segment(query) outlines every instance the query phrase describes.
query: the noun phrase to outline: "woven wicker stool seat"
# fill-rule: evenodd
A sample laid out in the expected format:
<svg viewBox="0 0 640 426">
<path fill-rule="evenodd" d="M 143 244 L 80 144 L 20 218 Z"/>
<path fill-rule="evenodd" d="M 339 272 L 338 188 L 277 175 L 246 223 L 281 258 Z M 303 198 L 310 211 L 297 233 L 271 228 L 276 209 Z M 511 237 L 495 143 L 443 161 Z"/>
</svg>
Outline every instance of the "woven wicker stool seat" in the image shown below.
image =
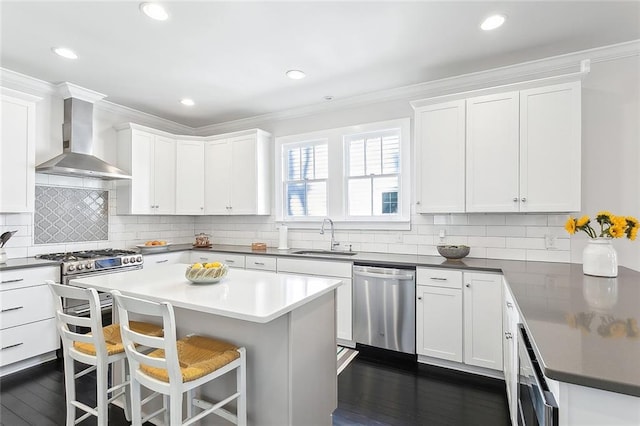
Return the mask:
<svg viewBox="0 0 640 426">
<path fill-rule="evenodd" d="M 120 332 L 120 324 L 112 324 L 107 326 L 103 327 L 103 332 L 108 356 L 109 355 L 114 355 L 125 351 Z M 130 327 L 134 330 L 140 333 L 158 337 L 163 335 L 162 327 L 157 325 L 144 322 L 134 321 L 130 321 Z M 96 356 L 96 350 L 94 344 L 75 341 L 74 344 L 75 349 L 86 354 Z"/>
</svg>

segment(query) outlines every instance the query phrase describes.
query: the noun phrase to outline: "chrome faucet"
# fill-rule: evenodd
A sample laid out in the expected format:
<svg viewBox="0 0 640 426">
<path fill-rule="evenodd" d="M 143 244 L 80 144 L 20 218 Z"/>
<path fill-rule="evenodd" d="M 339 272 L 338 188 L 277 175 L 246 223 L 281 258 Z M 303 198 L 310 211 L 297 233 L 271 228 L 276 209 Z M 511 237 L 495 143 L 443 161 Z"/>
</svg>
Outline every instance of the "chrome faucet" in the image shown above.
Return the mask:
<svg viewBox="0 0 640 426">
<path fill-rule="evenodd" d="M 320 232 L 321 235 L 324 235 L 325 223 L 328 221 L 330 225 L 331 233 L 331 250 L 335 250 L 336 247 L 340 245 L 340 243 L 335 241 L 334 223 L 329 217 L 323 219 L 322 226 Z"/>
</svg>

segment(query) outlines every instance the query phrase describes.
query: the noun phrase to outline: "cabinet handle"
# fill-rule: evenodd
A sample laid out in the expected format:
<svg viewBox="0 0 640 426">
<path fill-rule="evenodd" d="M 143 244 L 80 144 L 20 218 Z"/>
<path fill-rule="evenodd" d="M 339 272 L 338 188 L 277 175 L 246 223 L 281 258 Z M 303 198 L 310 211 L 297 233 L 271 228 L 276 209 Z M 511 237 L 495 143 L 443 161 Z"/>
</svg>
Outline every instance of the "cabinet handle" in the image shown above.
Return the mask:
<svg viewBox="0 0 640 426">
<path fill-rule="evenodd" d="M 513 202 L 517 202 L 518 200 L 517 196 L 516 198 L 515 196 L 513 199 Z"/>
<path fill-rule="evenodd" d="M 443 281 L 447 281 L 447 278 L 437 277 L 430 277 L 431 280 Z"/>
<path fill-rule="evenodd" d="M 156 263 L 164 263 L 168 262 L 168 259 L 166 259 L 162 260 L 156 261 Z"/>
<path fill-rule="evenodd" d="M 20 278 L 16 279 L 6 280 L 1 281 L 2 284 L 7 283 L 19 282 L 24 280 L 24 278 Z"/>
<path fill-rule="evenodd" d="M 265 265 L 264 262 L 254 262 L 254 265 L 258 265 L 263 266 Z"/>
<path fill-rule="evenodd" d="M 470 288 L 471 286 L 469 283 L 465 285 L 467 288 Z"/>
<path fill-rule="evenodd" d="M 24 342 L 19 342 L 21 343 L 18 343 L 2 347 L 0 350 L 3 350 L 12 348 L 17 347 L 24 344 L 22 343 Z"/>
<path fill-rule="evenodd" d="M 201 257 L 198 259 L 206 261 L 209 259 L 205 257 Z"/>
<path fill-rule="evenodd" d="M 508 339 L 512 339 L 512 333 L 510 332 L 505 332 L 505 338 Z"/>
<path fill-rule="evenodd" d="M 418 297 L 418 300 L 422 300 L 422 297 Z"/>
<path fill-rule="evenodd" d="M 526 202 L 527 201 L 526 197 L 525 197 L 521 198 L 522 203 L 523 202 Z"/>
<path fill-rule="evenodd" d="M 23 306 L 16 306 L 18 307 L 6 308 L 1 310 L 0 312 L 4 313 L 5 312 L 13 311 L 21 309 L 23 309 Z"/>
<path fill-rule="evenodd" d="M 225 262 L 228 263 L 235 263 L 235 261 L 233 260 L 226 259 Z"/>
<path fill-rule="evenodd" d="M 506 306 L 509 308 L 512 308 L 513 306 L 514 305 L 510 302 L 506 302 Z"/>
</svg>

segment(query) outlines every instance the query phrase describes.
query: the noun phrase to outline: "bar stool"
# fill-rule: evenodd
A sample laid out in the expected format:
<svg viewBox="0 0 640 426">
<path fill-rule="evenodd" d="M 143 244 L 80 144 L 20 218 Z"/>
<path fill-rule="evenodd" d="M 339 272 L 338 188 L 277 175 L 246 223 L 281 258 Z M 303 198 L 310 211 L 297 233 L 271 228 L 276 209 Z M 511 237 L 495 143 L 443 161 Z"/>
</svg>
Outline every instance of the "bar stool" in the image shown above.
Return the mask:
<svg viewBox="0 0 640 426">
<path fill-rule="evenodd" d="M 128 368 L 124 348 L 120 335 L 120 327 L 116 323 L 103 328 L 98 292 L 94 289 L 86 289 L 65 285 L 56 284 L 51 280 L 46 281 L 54 296 L 54 304 L 57 323 L 57 330 L 62 340 L 66 396 L 66 425 L 71 426 L 80 422 L 92 415 L 97 417 L 97 425 L 108 426 L 108 404 L 125 394 L 125 417 L 130 418 L 129 381 L 124 379 L 122 383 L 108 388 L 108 371 L 111 364 L 123 360 L 125 372 Z M 92 371 L 96 371 L 96 392 L 97 406 L 92 408 L 76 399 L 75 380 Z M 86 301 L 89 305 L 89 316 L 76 316 L 64 312 L 61 298 L 70 298 Z M 133 322 L 128 326 L 142 333 L 159 336 L 164 332 L 160 326 L 142 322 Z M 91 366 L 75 374 L 74 360 Z M 83 334 L 74 331 L 76 326 L 90 329 L 89 333 Z M 76 408 L 86 412 L 76 420 Z"/>
<path fill-rule="evenodd" d="M 245 426 L 247 422 L 246 383 L 246 349 L 220 340 L 192 334 L 177 341 L 175 318 L 172 305 L 167 302 L 158 303 L 125 296 L 116 291 L 112 291 L 118 310 L 123 341 L 131 370 L 132 421 L 134 426 L 138 426 L 159 414 L 164 414 L 164 423 L 171 426 L 190 425 L 210 414 L 216 414 L 237 425 Z M 215 404 L 195 398 L 193 390 L 234 370 L 236 371 L 236 391 Z M 139 333 L 132 328 L 128 320 L 130 313 L 163 318 L 164 337 L 153 337 Z M 142 419 L 142 406 L 159 395 L 163 395 L 163 407 Z M 184 424 L 182 412 L 183 395 L 187 392 L 187 418 Z M 141 401 L 141 384 L 153 392 L 150 396 Z M 222 408 L 236 399 L 236 414 Z M 138 344 L 157 349 L 147 354 L 138 351 Z M 193 415 L 194 407 L 202 409 L 197 415 Z"/>
</svg>

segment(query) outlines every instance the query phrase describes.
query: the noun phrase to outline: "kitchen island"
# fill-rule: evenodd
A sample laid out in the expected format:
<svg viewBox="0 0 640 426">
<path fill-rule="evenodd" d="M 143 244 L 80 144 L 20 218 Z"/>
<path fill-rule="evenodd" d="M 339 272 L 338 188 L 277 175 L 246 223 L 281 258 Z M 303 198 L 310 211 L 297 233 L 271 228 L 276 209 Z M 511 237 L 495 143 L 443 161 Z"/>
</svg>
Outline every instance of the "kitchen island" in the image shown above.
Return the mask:
<svg viewBox="0 0 640 426">
<path fill-rule="evenodd" d="M 248 425 L 330 425 L 332 413 L 337 406 L 336 342 L 335 321 L 335 289 L 341 285 L 341 281 L 263 272 L 230 269 L 228 275 L 219 283 L 206 285 L 190 283 L 184 276 L 186 264 L 176 264 L 122 273 L 74 279 L 69 284 L 84 287 L 92 287 L 99 291 L 117 290 L 126 295 L 159 302 L 170 302 L 175 308 L 178 337 L 197 333 L 227 340 L 247 349 L 247 385 Z M 235 385 L 235 376 L 230 375 L 220 388 L 220 383 L 209 384 L 203 391 L 204 398 L 215 399 Z M 220 419 L 209 416 L 204 425 Z"/>
</svg>

